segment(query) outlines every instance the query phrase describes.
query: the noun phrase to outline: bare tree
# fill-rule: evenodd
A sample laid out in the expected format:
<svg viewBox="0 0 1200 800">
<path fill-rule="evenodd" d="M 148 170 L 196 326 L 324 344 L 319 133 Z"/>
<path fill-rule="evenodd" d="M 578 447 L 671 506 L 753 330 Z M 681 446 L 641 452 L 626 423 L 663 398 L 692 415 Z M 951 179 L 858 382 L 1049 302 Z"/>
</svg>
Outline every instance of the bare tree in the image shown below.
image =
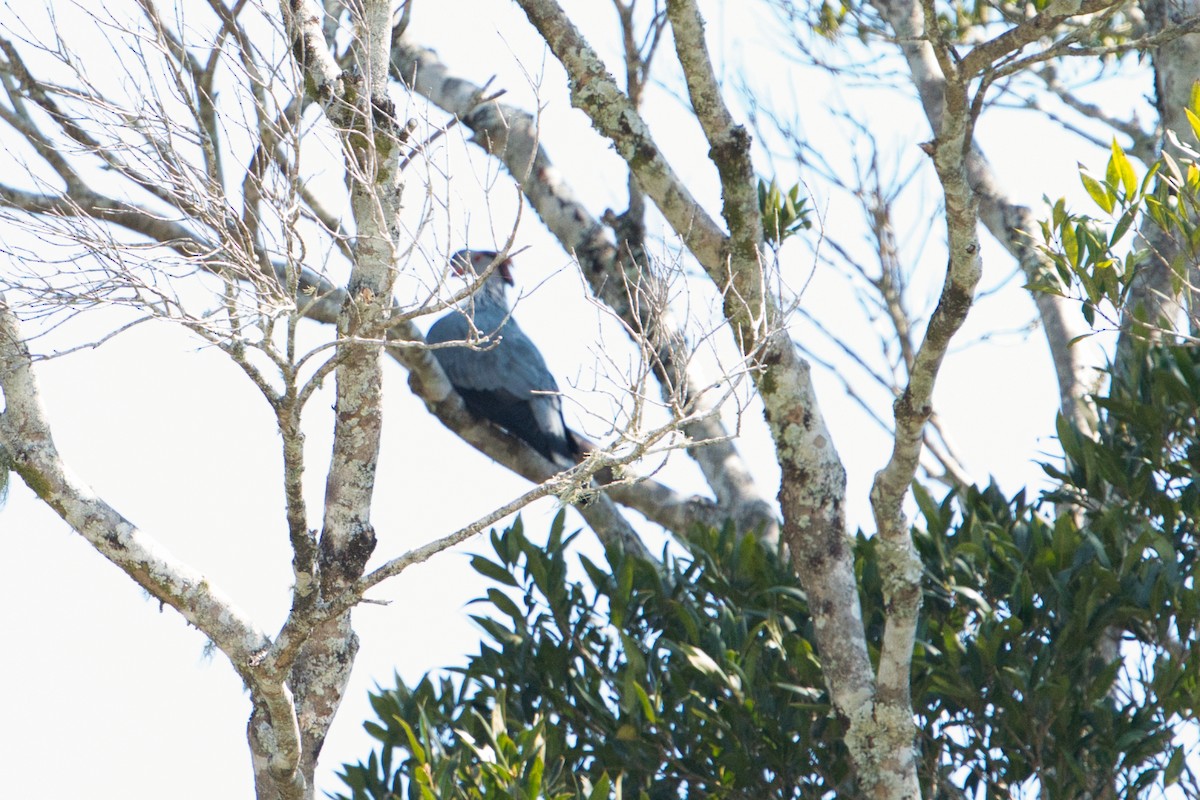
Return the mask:
<svg viewBox="0 0 1200 800">
<path fill-rule="evenodd" d="M 876 475 L 869 500 L 882 548 L 888 616 L 877 660 L 869 657 L 846 518 L 846 475 L 806 359 L 790 328 L 806 311 L 802 290 L 783 287 L 764 220 L 750 137 L 711 57 L 703 12 L 695 0 L 614 1 L 624 88 L 567 11 L 553 0 L 516 2 L 566 74 L 571 100 L 627 165 L 628 208 L 596 217 L 574 196 L 542 145 L 537 114 L 504 103 L 501 90 L 459 79 L 410 33 L 415 2 L 304 0 L 272 6 L 211 0 L 202 13 L 138 0 L 91 18 L 120 55 L 107 75 L 61 37 L 10 26 L 0 42 L 1 119 L 22 160 L 25 176 L 0 184 L 0 205 L 13 235 L 0 304 L 0 461 L 107 559 L 210 638 L 246 684 L 253 704 L 248 733 L 259 797 L 312 798 L 318 756 L 343 696 L 358 644 L 349 616 L 368 590 L 547 494 L 574 504 L 604 542 L 641 547 L 624 507 L 684 538 L 691 524 L 733 523 L 784 545 L 807 592 L 825 676 L 864 797 L 918 797 L 910 676 L 923 576 L 903 505 L 920 468 L 955 485 L 968 479 L 934 414 L 933 397 L 944 360 L 974 303 L 982 269 L 980 226 L 987 228 L 1031 279 L 1046 268 L 1045 257 L 1028 240 L 1035 214 L 1005 197 L 974 137 L 976 123 L 1001 84 L 1058 58 L 1103 55 L 1106 45 L 1090 43 L 1130 5 L 1094 0 L 1001 17 L 970 42 L 936 25 L 934 3 L 881 2 L 858 10 L 899 49 L 934 135 L 925 147 L 940 193 L 948 257 L 935 307 L 921 330 L 909 308 L 890 218 L 893 198 L 875 158 L 841 186 L 861 199 L 880 271 L 868 271 L 832 236 L 829 245 L 862 284 L 897 343 L 888 372 L 866 372 L 894 405 L 891 418 L 864 402 L 889 435 L 892 452 Z M 288 619 L 273 633 L 263 630 L 203 576 L 156 548 L 151 537 L 72 477 L 56 447 L 36 383 L 37 333 L 93 307 L 129 308 L 123 327 L 148 319 L 174 321 L 229 357 L 267 399 L 280 432 L 293 583 Z M 492 227 L 497 250 L 513 253 L 526 208 L 548 228 L 578 268 L 597 304 L 618 321 L 636 355 L 634 368 L 613 380 L 628 387 L 604 444 L 565 474 L 513 435 L 472 416 L 440 370 L 414 321 L 468 299 L 476 285 L 454 286 L 445 260 L 461 227 L 440 146 L 462 132 L 505 169 L 521 194 L 511 218 Z M 377 543 L 371 518 L 382 426 L 381 385 L 385 353 L 407 370 L 411 389 L 446 428 L 536 486 L 481 519 L 366 569 Z M 722 195 L 719 219 L 694 195 L 642 113 L 655 58 L 680 76 L 686 111 L 699 124 Z M 1089 369 L 1069 345 L 1076 334 L 1062 298 L 1035 296 L 1059 385 L 1061 411 L 1082 428 L 1092 424 Z M 333 452 L 318 526 L 303 494 L 305 406 L 330 376 L 336 383 Z M 751 396 L 761 402 L 781 479 L 776 505 L 755 481 L 721 408 Z M 1177 71 L 1190 63 L 1195 14 L 1177 20 L 1163 10 L 1135 41 L 1155 54 L 1164 109 L 1179 101 Z M 692 497 L 623 467 L 683 447 L 701 472 L 712 497 Z M 721 310 L 716 329 L 679 316 L 673 288 L 691 263 L 697 263 Z M 703 378 L 697 344 L 720 337 L 731 352 L 717 380 Z M 312 186 L 331 163 L 346 187 L 335 203 Z M 336 332 L 315 348 L 302 345 L 298 332 L 307 319 Z M 1146 297 L 1179 302 L 1168 281 L 1146 279 Z M 672 246 L 655 246 L 651 213 L 661 214 Z M 484 332 L 459 346 L 488 348 Z"/>
<path fill-rule="evenodd" d="M 629 331 L 647 358 L 633 373 L 628 418 L 611 448 L 596 448 L 580 467 L 560 475 L 537 451 L 505 432 L 471 416 L 429 353 L 413 320 L 467 299 L 478 283 L 453 291 L 443 248 L 418 275 L 415 254 L 435 216 L 432 177 L 437 141 L 447 130 L 400 117 L 389 87 L 393 4 L 385 1 L 348 6 L 341 21 L 311 2 L 273 9 L 212 3 L 202 16 L 142 2 L 91 19 L 109 32 L 125 80 L 111 81 L 61 39 L 37 39 L 10 28 L 0 70 L 6 101 L 0 115 L 22 148 L 24 176 L 1 188 L 6 219 L 43 242 L 11 263 L 3 279 L 0 457 L 42 501 L 157 600 L 176 609 L 226 656 L 247 686 L 253 706 L 248 733 L 259 797 L 312 797 L 317 758 L 343 695 L 358 645 L 348 614 L 368 590 L 548 493 L 574 502 L 602 539 L 636 549 L 642 545 L 610 496 L 681 532 L 694 521 L 717 521 L 717 505 L 635 477 L 619 478 L 607 493 L 596 493 L 590 476 L 674 444 L 674 431 L 682 425 L 701 425 L 715 413 L 669 392 L 666 421 L 642 425 L 639 410 L 654 348 L 643 329 Z M 57 450 L 34 376 L 37 333 L 98 307 L 130 309 L 133 317 L 103 339 L 149 319 L 176 322 L 228 356 L 259 390 L 273 412 L 281 436 L 286 520 L 292 548 L 293 588 L 290 614 L 275 634 L 265 632 L 204 576 L 158 549 L 153 538 L 73 478 Z M 409 369 L 411 386 L 443 422 L 473 444 L 535 482 L 534 488 L 463 528 L 365 570 L 376 543 L 371 517 L 382 425 L 381 389 L 384 352 Z M 333 450 L 318 527 L 304 498 L 303 410 L 330 376 L 336 384 Z M 345 178 L 344 215 L 308 186 L 309 152 L 323 149 Z M 327 323 L 337 336 L 307 349 L 297 335 L 303 319 Z M 658 301 L 633 284 L 621 290 L 646 307 Z M 424 197 L 415 218 L 402 213 L 411 196 Z M 343 25 L 354 33 L 344 47 L 330 46 Z M 487 348 L 490 331 L 457 346 Z M 517 214 L 503 250 L 512 248 Z M 70 260 L 56 263 L 52 247 Z"/>
</svg>

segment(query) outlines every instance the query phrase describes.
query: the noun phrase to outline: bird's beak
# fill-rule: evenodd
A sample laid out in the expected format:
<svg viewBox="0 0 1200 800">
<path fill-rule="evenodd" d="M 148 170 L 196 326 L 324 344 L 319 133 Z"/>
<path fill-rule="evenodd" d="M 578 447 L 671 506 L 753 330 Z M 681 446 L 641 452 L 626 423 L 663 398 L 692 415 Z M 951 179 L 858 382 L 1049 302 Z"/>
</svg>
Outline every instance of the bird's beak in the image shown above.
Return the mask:
<svg viewBox="0 0 1200 800">
<path fill-rule="evenodd" d="M 456 275 L 461 276 L 467 275 L 471 270 L 470 259 L 466 257 L 460 252 L 455 254 L 450 263 L 451 268 Z"/>
</svg>

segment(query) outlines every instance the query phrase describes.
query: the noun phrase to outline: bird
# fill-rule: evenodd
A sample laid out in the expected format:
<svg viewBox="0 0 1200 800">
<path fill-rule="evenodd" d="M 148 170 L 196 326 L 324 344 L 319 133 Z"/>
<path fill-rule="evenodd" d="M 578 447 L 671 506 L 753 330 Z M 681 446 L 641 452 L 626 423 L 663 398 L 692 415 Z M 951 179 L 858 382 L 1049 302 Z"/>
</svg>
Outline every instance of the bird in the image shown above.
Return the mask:
<svg viewBox="0 0 1200 800">
<path fill-rule="evenodd" d="M 489 340 L 477 348 L 468 346 L 435 348 L 431 351 L 469 411 L 517 436 L 562 470 L 578 464 L 587 447 L 566 425 L 562 411 L 562 402 L 558 386 L 538 348 L 515 322 L 507 296 L 507 287 L 514 285 L 511 260 L 493 251 L 463 249 L 449 260 L 454 272 L 470 280 L 482 275 L 493 263 L 495 267 L 477 290 L 462 306 L 435 321 L 425 338 L 429 344 L 470 341 L 480 334 Z"/>
</svg>

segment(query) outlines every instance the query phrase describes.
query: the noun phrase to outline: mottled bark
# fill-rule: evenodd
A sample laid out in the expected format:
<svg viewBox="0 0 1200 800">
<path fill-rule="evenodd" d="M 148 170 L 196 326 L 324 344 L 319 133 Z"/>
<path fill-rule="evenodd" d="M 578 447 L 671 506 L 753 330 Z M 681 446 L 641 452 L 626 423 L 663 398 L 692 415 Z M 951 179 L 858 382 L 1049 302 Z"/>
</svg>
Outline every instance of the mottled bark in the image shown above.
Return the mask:
<svg viewBox="0 0 1200 800">
<path fill-rule="evenodd" d="M 723 215 L 729 234 L 719 228 L 676 177 L 644 122 L 604 69 L 602 62 L 554 2 L 543 0 L 517 0 L 568 72 L 573 104 L 587 113 L 598 131 L 611 140 L 647 193 L 723 294 L 723 307 L 736 343 L 749 361 L 775 443 L 783 476 L 779 497 L 784 519 L 782 535 L 808 595 L 818 646 L 835 708 L 849 722 L 851 754 L 866 792 L 875 794 L 891 743 L 873 738 L 881 729 L 873 714 L 874 680 L 868 657 L 853 566 L 851 543 L 844 527 L 845 473 L 813 392 L 810 371 L 787 335 L 780 308 L 766 292 L 762 262 L 762 226 L 755 194 L 755 178 L 749 156 L 749 137 L 725 108 L 704 44 L 702 21 L 693 2 L 670 2 L 667 6 L 680 62 L 685 71 L 691 102 L 710 144 L 710 155 L 721 179 L 724 200 Z M 911 750 L 912 718 L 902 727 L 910 740 L 909 756 L 898 765 L 908 773 L 895 784 L 916 787 Z"/>
<path fill-rule="evenodd" d="M 452 76 L 433 52 L 398 37 L 393 41 L 392 64 L 394 75 L 410 88 L 460 120 L 473 131 L 475 143 L 500 160 L 514 177 L 535 212 L 568 253 L 572 253 L 595 296 L 614 311 L 638 345 L 650 344 L 653 368 L 666 401 L 695 416 L 680 427 L 691 441 L 704 443 L 688 449 L 713 492 L 716 507 L 697 498 L 671 497 L 662 485 L 648 485 L 643 492 L 627 485 L 607 489 L 609 495 L 677 533 L 685 533 L 689 522 L 716 522 L 732 518 L 741 529 L 762 531 L 768 540 L 777 537 L 778 524 L 774 510 L 761 494 L 735 444 L 718 415 L 705 413 L 711 409 L 701 392 L 704 382 L 689 372 L 690 355 L 685 336 L 668 310 L 664 282 L 645 262 L 632 257 L 576 197 L 539 140 L 536 119 L 526 111 L 494 101 L 481 103 L 484 88 Z"/>
<path fill-rule="evenodd" d="M 911 721 L 911 662 L 921 601 L 922 569 L 902 506 L 918 467 L 924 428 L 932 412 L 932 396 L 940 368 L 951 341 L 967 317 L 982 270 L 977 233 L 980 203 L 968 179 L 967 163 L 973 118 L 968 90 L 970 79 L 954 62 L 947 47 L 935 36 L 932 48 L 945 77 L 941 92 L 942 110 L 934 129 L 936 138 L 929 147 L 945 199 L 949 261 L 942 293 L 910 368 L 908 384 L 894 405 L 895 431 L 891 457 L 875 477 L 871 493 L 872 509 L 882 545 L 880 551 L 884 601 L 887 617 L 880 651 L 876 716 L 881 725 L 880 736 L 890 740 L 893 750 L 880 781 L 888 787 L 879 797 L 916 796 L 914 731 Z M 903 768 L 911 769 L 915 782 L 904 786 L 892 780 Z"/>
<path fill-rule="evenodd" d="M 1077 310 L 1068 299 L 1032 290 L 1058 383 L 1061 412 L 1083 430 L 1094 427 L 1094 413 L 1086 397 L 1094 388 L 1095 365 L 1085 358 L 1083 349 L 1072 347 L 1071 342 L 1083 333 Z M 1046 258 L 1037 250 L 1029 234 L 1038 229 L 1037 220 L 1031 209 L 1010 199 L 981 149 L 971 140 L 966 160 L 969 181 L 978 198 L 980 220 L 991 234 L 1017 261 L 1027 281 L 1032 282 L 1051 268 Z M 924 13 L 918 0 L 879 0 L 873 4 L 890 27 L 908 66 L 910 75 L 931 128 L 935 133 L 940 130 L 944 111 L 945 78 L 929 43 L 920 35 L 924 28 Z M 974 59 L 979 66 L 986 62 Z"/>
<path fill-rule="evenodd" d="M 405 132 L 397 123 L 388 90 L 387 58 L 390 50 L 391 10 L 390 0 L 366 0 L 355 8 L 356 35 L 352 48 L 357 74 L 354 80 L 345 79 L 328 50 L 323 33 L 323 10 L 312 3 L 297 2 L 291 15 L 283 8 L 294 54 L 311 92 L 320 100 L 341 139 L 349 183 L 351 212 L 357 228 L 350 279 L 337 320 L 336 392 L 333 453 L 327 476 L 323 525 L 319 541 L 317 564 L 318 603 L 326 603 L 348 592 L 361 575 L 376 543 L 370 516 L 382 430 L 382 349 L 391 311 L 398 250 L 404 246 L 399 215 L 403 184 L 400 166 Z M 288 683 L 295 694 L 303 748 L 302 770 L 310 780 L 326 735 L 342 698 L 358 646 L 347 611 L 313 629 L 291 667 Z"/>
<path fill-rule="evenodd" d="M 1154 338 L 1163 331 L 1194 330 L 1199 324 L 1194 305 L 1196 288 L 1184 293 L 1186 285 L 1200 286 L 1200 263 L 1186 242 L 1180 241 L 1178 231 L 1163 231 L 1148 220 L 1140 232 L 1139 247 L 1147 253 L 1134 279 L 1121 321 L 1122 330 L 1116 356 L 1117 376 L 1126 375 L 1137 339 Z M 1192 134 L 1185 110 L 1191 104 L 1195 81 L 1200 74 L 1200 34 L 1192 33 L 1175 37 L 1149 50 L 1155 81 L 1155 103 L 1159 116 L 1159 149 L 1177 159 L 1185 157 L 1170 140 L 1167 132 L 1173 132 L 1184 141 L 1190 141 Z M 1159 34 L 1172 27 L 1195 21 L 1200 15 L 1200 3 L 1195 0 L 1149 0 L 1141 4 L 1150 34 Z M 1183 314 L 1190 311 L 1186 322 Z"/>
<path fill-rule="evenodd" d="M 275 797 L 296 800 L 310 796 L 311 784 L 299 769 L 301 745 L 292 695 L 283 682 L 262 667 L 262 656 L 270 646 L 270 638 L 254 626 L 228 597 L 204 577 L 180 562 L 71 475 L 59 455 L 39 398 L 28 349 L 24 345 L 16 318 L 0 296 L 0 383 L 6 407 L 0 418 L 0 444 L 18 477 L 72 528 L 153 597 L 177 610 L 189 623 L 205 634 L 228 658 L 251 692 L 257 718 L 268 723 L 250 729 L 255 766 Z M 260 746 L 269 739 L 270 749 Z"/>
</svg>

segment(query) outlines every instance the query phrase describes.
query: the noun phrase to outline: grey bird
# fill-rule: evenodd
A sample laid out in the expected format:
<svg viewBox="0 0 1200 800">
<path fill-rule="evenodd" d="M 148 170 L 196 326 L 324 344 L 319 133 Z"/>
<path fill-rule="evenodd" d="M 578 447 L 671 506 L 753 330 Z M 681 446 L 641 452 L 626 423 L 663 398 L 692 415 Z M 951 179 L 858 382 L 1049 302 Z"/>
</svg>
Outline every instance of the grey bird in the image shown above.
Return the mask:
<svg viewBox="0 0 1200 800">
<path fill-rule="evenodd" d="M 520 328 L 512 317 L 505 289 L 513 284 L 510 259 L 503 259 L 463 307 L 438 319 L 430 329 L 426 338 L 431 344 L 471 340 L 472 327 L 490 340 L 477 349 L 466 346 L 437 348 L 432 351 L 453 386 L 472 413 L 501 427 L 524 441 L 561 469 L 577 464 L 586 447 L 565 424 L 558 387 L 539 350 Z M 470 280 L 483 273 L 499 256 L 493 251 L 461 250 L 450 259 L 454 271 Z"/>
</svg>

